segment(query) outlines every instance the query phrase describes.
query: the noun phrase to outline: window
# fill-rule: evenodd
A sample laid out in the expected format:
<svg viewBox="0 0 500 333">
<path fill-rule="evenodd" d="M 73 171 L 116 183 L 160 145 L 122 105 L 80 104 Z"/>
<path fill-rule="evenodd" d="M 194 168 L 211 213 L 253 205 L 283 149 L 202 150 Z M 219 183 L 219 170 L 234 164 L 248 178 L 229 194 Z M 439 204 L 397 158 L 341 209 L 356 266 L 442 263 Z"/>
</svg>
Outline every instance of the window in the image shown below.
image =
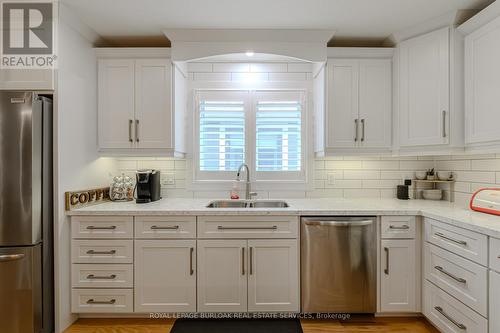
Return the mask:
<svg viewBox="0 0 500 333">
<path fill-rule="evenodd" d="M 305 121 L 303 93 L 295 91 L 197 91 L 197 107 L 195 147 L 195 179 L 200 181 L 209 180 L 233 180 L 239 166 L 243 163 L 249 164 L 253 181 L 270 181 L 289 180 L 305 182 L 304 159 L 304 125 Z"/>
</svg>

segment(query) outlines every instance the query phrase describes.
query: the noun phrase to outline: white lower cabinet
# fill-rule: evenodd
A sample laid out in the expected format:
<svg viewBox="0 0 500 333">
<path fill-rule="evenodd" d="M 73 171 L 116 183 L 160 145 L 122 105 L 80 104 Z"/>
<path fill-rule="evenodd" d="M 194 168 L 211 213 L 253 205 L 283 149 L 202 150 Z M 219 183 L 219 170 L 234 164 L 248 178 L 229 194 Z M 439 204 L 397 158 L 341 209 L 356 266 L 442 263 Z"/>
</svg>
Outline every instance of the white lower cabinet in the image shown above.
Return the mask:
<svg viewBox="0 0 500 333">
<path fill-rule="evenodd" d="M 462 303 L 428 281 L 424 281 L 424 315 L 443 333 L 488 333 L 488 321 L 483 317 Z M 494 333 L 499 332 L 491 329 L 489 333 Z"/>
<path fill-rule="evenodd" d="M 293 239 L 273 240 L 198 240 L 198 312 L 262 312 L 285 311 L 295 312 L 299 310 L 298 253 L 297 240 Z"/>
<path fill-rule="evenodd" d="M 296 240 L 248 240 L 249 257 L 248 294 L 248 311 L 253 312 L 278 311 L 299 311 L 298 251 Z"/>
<path fill-rule="evenodd" d="M 134 291 L 135 297 L 135 312 L 196 312 L 196 240 L 135 240 L 135 287 Z"/>
<path fill-rule="evenodd" d="M 413 312 L 418 311 L 417 306 L 417 301 L 416 278 L 417 280 L 416 262 L 415 239 L 399 240 L 391 239 L 381 241 L 381 246 L 380 299 L 380 308 L 382 312 Z"/>
<path fill-rule="evenodd" d="M 490 314 L 489 321 L 489 332 L 492 333 L 500 332 L 500 273 L 495 272 L 490 270 L 489 275 L 489 279 L 490 283 L 489 288 L 489 310 Z"/>
<path fill-rule="evenodd" d="M 198 240 L 198 312 L 243 312 L 247 311 L 247 240 Z"/>
</svg>

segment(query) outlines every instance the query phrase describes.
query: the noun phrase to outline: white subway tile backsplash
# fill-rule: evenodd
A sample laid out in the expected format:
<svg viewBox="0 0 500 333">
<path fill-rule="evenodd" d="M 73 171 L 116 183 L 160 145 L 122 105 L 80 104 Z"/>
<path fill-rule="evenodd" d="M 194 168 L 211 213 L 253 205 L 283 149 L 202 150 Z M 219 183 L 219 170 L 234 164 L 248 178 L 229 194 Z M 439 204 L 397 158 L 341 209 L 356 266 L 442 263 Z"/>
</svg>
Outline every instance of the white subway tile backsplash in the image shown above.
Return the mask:
<svg viewBox="0 0 500 333">
<path fill-rule="evenodd" d="M 326 188 L 362 188 L 362 180 L 350 180 L 338 179 L 334 179 L 333 182 L 328 181 L 325 185 Z"/>
<path fill-rule="evenodd" d="M 312 64 L 310 63 L 288 63 L 288 72 L 305 72 L 309 73 L 312 72 Z"/>
<path fill-rule="evenodd" d="M 329 160 L 325 161 L 325 168 L 328 169 L 362 169 L 363 165 L 363 161 L 342 161 Z"/>
<path fill-rule="evenodd" d="M 213 63 L 213 72 L 231 73 L 234 72 L 249 72 L 250 70 L 250 64 L 246 63 Z"/>
<path fill-rule="evenodd" d="M 496 183 L 499 184 L 500 184 L 500 172 L 496 172 Z"/>
<path fill-rule="evenodd" d="M 434 167 L 434 161 L 428 160 L 420 160 L 414 161 L 416 160 L 412 161 L 400 161 L 400 169 L 403 170 L 423 170 L 430 169 Z"/>
<path fill-rule="evenodd" d="M 455 173 L 456 179 L 460 181 L 471 182 L 473 182 L 494 183 L 496 178 L 495 176 L 495 172 L 490 172 L 468 171 L 458 171 L 456 172 Z"/>
<path fill-rule="evenodd" d="M 316 189 L 318 190 L 310 191 L 306 192 L 306 197 L 311 198 L 339 198 L 343 197 L 344 191 L 341 189 Z"/>
<path fill-rule="evenodd" d="M 379 170 L 344 170 L 344 179 L 380 179 L 381 175 L 381 171 Z"/>
<path fill-rule="evenodd" d="M 279 72 L 284 73 L 282 72 L 287 72 L 287 64 L 285 63 L 251 63 L 250 66 L 250 72 L 259 73 L 266 73 Z"/>
<path fill-rule="evenodd" d="M 307 80 L 307 76 L 306 73 L 269 73 L 269 81 L 303 81 Z"/>
<path fill-rule="evenodd" d="M 198 72 L 212 72 L 212 63 L 195 63 L 191 62 L 187 64 L 187 68 L 189 73 Z"/>
<path fill-rule="evenodd" d="M 401 181 L 397 180 L 363 180 L 362 183 L 362 187 L 364 188 L 385 189 L 394 189 L 397 185 L 401 184 Z"/>
<path fill-rule="evenodd" d="M 385 170 L 399 170 L 400 161 L 376 161 L 364 160 L 366 161 L 362 161 L 362 169 L 372 170 L 376 169 Z"/>
<path fill-rule="evenodd" d="M 484 171 L 500 171 L 500 159 L 481 159 L 479 160 L 472 160 L 471 169 L 471 170 Z"/>
<path fill-rule="evenodd" d="M 231 73 L 205 73 L 199 72 L 201 73 L 194 73 L 193 81 L 231 81 Z"/>
<path fill-rule="evenodd" d="M 462 171 L 471 170 L 471 161 L 469 160 L 445 160 L 443 161 L 436 161 L 436 166 L 437 170 L 450 171 Z"/>
</svg>

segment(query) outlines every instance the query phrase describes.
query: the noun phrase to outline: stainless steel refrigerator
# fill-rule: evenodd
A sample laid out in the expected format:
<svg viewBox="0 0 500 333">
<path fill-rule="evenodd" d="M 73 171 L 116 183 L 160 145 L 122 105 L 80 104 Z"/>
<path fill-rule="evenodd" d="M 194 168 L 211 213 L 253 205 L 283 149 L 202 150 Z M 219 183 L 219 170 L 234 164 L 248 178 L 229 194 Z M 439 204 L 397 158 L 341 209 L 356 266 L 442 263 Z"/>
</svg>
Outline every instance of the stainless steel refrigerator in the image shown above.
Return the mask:
<svg viewBox="0 0 500 333">
<path fill-rule="evenodd" d="M 13 92 L 1 91 L 0 96 L 0 332 L 17 333 L 46 333 L 53 332 L 54 315 L 53 304 L 53 240 L 52 143 L 52 100 L 32 92 Z"/>
</svg>

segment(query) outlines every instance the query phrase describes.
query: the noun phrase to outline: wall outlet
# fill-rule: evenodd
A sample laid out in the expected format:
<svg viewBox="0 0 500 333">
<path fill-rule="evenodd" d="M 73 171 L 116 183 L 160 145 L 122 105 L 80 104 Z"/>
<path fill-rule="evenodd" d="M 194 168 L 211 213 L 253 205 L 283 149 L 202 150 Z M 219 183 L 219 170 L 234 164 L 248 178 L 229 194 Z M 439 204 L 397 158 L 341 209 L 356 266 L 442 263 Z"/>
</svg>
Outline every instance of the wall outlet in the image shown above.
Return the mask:
<svg viewBox="0 0 500 333">
<path fill-rule="evenodd" d="M 175 178 L 173 173 L 167 173 L 165 174 L 161 174 L 161 184 L 164 186 L 170 185 L 174 185 L 175 183 Z"/>
</svg>

